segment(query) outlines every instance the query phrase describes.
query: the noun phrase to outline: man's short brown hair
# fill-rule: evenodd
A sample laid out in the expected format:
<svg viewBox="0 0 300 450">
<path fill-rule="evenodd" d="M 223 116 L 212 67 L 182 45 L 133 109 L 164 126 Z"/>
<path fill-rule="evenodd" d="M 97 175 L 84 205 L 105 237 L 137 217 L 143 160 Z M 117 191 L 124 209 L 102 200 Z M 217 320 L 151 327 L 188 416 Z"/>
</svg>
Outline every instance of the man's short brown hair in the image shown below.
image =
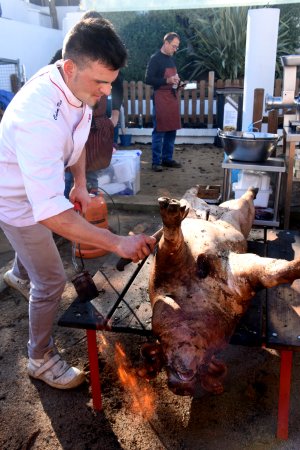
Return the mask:
<svg viewBox="0 0 300 450">
<path fill-rule="evenodd" d="M 179 41 L 180 39 L 179 35 L 175 32 L 170 32 L 166 34 L 163 39 L 164 41 L 168 41 L 169 43 L 173 41 L 176 37 Z"/>
<path fill-rule="evenodd" d="M 84 67 L 89 61 L 98 61 L 107 67 L 112 70 L 117 70 L 125 66 L 127 59 L 127 52 L 125 47 L 110 21 L 103 18 L 98 17 L 96 18 L 89 18 L 81 20 L 76 24 L 72 28 L 65 37 L 62 52 L 63 59 L 71 59 L 80 67 Z"/>
</svg>

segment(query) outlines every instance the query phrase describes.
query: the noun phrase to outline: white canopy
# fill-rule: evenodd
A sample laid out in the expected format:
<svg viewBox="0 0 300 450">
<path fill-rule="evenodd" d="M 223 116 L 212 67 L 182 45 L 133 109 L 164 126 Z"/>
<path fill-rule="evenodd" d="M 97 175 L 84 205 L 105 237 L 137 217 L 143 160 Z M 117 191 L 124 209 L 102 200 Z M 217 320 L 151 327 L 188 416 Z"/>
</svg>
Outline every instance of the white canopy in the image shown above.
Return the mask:
<svg viewBox="0 0 300 450">
<path fill-rule="evenodd" d="M 208 8 L 242 6 L 264 6 L 267 4 L 268 7 L 275 6 L 281 4 L 294 4 L 299 3 L 299 0 L 272 0 L 269 2 L 265 0 L 195 0 L 189 0 L 185 1 L 181 0 L 174 0 L 163 2 L 160 0 L 140 0 L 136 1 L 128 0 L 81 0 L 81 9 L 85 10 L 94 9 L 98 10 L 100 12 L 134 11 L 165 10 L 195 9 Z"/>
</svg>

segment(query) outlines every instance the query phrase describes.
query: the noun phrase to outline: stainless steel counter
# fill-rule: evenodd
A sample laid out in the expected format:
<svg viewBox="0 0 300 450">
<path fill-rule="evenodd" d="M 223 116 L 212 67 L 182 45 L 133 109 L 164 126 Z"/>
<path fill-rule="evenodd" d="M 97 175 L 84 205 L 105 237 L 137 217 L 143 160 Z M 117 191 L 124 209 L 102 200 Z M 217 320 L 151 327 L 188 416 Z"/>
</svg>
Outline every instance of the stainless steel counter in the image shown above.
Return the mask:
<svg viewBox="0 0 300 450">
<path fill-rule="evenodd" d="M 256 163 L 240 161 L 232 161 L 226 154 L 222 166 L 224 172 L 223 187 L 222 200 L 225 201 L 230 199 L 232 188 L 232 178 L 231 176 L 232 170 L 250 170 L 260 172 L 269 172 L 276 173 L 277 177 L 275 185 L 273 212 L 273 216 L 271 220 L 255 220 L 253 224 L 257 225 L 275 227 L 279 227 L 278 209 L 280 193 L 282 182 L 282 176 L 286 171 L 285 158 L 268 158 L 268 160 L 264 162 L 256 162 Z"/>
</svg>

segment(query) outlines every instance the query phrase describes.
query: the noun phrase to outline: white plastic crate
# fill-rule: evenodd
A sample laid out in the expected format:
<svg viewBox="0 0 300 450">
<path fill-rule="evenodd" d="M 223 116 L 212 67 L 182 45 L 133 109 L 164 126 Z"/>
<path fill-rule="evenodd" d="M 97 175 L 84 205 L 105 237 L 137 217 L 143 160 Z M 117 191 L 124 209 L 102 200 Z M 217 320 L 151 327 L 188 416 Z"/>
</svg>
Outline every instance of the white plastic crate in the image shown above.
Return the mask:
<svg viewBox="0 0 300 450">
<path fill-rule="evenodd" d="M 255 200 L 254 201 L 254 206 L 257 207 L 262 207 L 266 208 L 268 206 L 269 198 L 270 194 L 272 193 L 272 189 L 269 189 L 265 190 L 259 189 L 258 193 Z M 241 189 L 238 184 L 239 183 L 233 183 L 232 188 L 234 192 L 235 196 L 235 200 L 241 197 L 247 190 L 248 189 Z"/>
<path fill-rule="evenodd" d="M 251 171 L 247 170 L 243 170 L 239 173 L 238 180 L 238 185 L 240 189 L 246 189 L 249 187 L 256 187 L 265 191 L 269 190 L 270 186 L 270 176 L 265 172 Z"/>
<path fill-rule="evenodd" d="M 110 166 L 106 169 L 102 171 L 98 178 L 99 187 L 106 191 L 109 195 L 136 195 L 140 190 L 140 159 L 142 151 L 138 149 L 134 150 L 118 150 L 113 154 Z"/>
</svg>

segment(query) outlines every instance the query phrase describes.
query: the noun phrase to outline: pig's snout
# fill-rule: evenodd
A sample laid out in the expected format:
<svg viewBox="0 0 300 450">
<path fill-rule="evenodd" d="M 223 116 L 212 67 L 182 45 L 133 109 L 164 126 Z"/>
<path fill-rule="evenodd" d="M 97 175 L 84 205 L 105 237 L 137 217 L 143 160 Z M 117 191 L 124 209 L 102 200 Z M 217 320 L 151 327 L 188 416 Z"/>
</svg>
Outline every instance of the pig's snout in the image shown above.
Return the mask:
<svg viewBox="0 0 300 450">
<path fill-rule="evenodd" d="M 183 343 L 178 345 L 177 351 L 173 353 L 168 359 L 167 369 L 168 377 L 168 385 L 170 389 L 173 392 L 178 395 L 194 395 L 195 387 L 197 383 L 198 363 L 199 358 L 197 354 L 197 348 L 189 343 Z"/>
<path fill-rule="evenodd" d="M 195 376 L 194 376 L 189 380 L 184 380 L 181 378 L 179 378 L 178 373 L 174 373 L 172 370 L 167 368 L 168 382 L 168 387 L 173 393 L 177 395 L 188 396 L 194 396 L 195 393 L 197 380 Z"/>
<path fill-rule="evenodd" d="M 200 360 L 197 347 L 189 343 L 186 342 L 178 344 L 177 349 L 170 353 L 168 359 L 168 365 L 181 381 L 188 381 L 192 379 L 195 375 L 197 371 L 199 360 Z"/>
</svg>

